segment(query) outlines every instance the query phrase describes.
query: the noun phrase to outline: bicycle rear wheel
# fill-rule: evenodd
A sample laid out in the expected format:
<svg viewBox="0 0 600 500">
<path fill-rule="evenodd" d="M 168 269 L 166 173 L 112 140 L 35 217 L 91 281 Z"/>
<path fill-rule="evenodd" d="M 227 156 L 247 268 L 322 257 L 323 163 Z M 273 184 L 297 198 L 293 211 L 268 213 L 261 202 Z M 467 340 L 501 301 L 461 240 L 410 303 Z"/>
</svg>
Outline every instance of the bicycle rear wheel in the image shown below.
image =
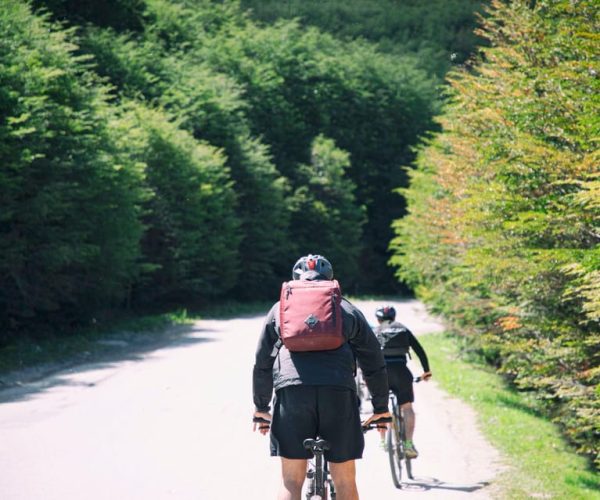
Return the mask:
<svg viewBox="0 0 600 500">
<path fill-rule="evenodd" d="M 387 444 L 390 467 L 393 482 L 396 488 L 401 488 L 402 462 L 402 442 L 401 444 L 397 424 L 397 420 L 395 419 L 387 435 Z"/>
</svg>

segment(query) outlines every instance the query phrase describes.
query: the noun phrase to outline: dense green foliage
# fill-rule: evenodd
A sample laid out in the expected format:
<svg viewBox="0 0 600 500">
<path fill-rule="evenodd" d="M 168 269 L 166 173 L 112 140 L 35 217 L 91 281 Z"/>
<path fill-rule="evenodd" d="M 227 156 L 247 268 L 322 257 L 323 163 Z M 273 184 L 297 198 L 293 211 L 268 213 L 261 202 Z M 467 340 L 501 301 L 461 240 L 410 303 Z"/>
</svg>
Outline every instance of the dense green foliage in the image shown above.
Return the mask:
<svg viewBox="0 0 600 500">
<path fill-rule="evenodd" d="M 411 147 L 422 133 L 432 127 L 431 118 L 436 108 L 435 83 L 409 61 L 396 57 L 379 54 L 368 44 L 345 44 L 314 29 L 304 30 L 291 21 L 260 28 L 232 9 L 235 4 L 227 3 L 202 7 L 156 0 L 149 3 L 147 15 L 154 23 L 142 38 L 105 29 L 88 28 L 83 35 L 82 46 L 98 60 L 98 73 L 107 76 L 124 94 L 158 100 L 197 137 L 224 148 L 239 195 L 243 233 L 241 262 L 253 262 L 264 271 L 266 283 L 257 284 L 255 279 L 241 274 L 238 289 L 242 295 L 255 296 L 281 279 L 281 270 L 288 267 L 290 253 L 307 253 L 287 233 L 290 219 L 283 174 L 293 189 L 306 180 L 295 173 L 310 160 L 312 141 L 320 134 L 331 137 L 352 156 L 348 172 L 357 186 L 357 203 L 367 207 L 370 224 L 350 255 L 361 255 L 361 262 L 370 269 L 369 273 L 345 275 L 347 288 L 359 281 L 362 289 L 388 289 L 394 286 L 387 265 L 391 220 L 403 214 L 403 205 L 391 189 L 406 182 L 406 177 L 398 165 L 412 160 Z M 185 30 L 168 22 L 174 18 L 185 25 Z M 331 248 L 319 246 L 320 253 L 331 254 Z M 267 150 L 252 137 L 260 137 Z M 198 37 L 208 27 L 210 31 L 206 36 Z"/>
<path fill-rule="evenodd" d="M 213 147 L 196 141 L 185 131 L 166 120 L 164 113 L 134 106 L 122 124 L 129 129 L 125 146 L 136 159 L 146 165 L 146 183 L 151 194 L 142 220 L 147 229 L 142 237 L 142 253 L 149 272 L 138 286 L 138 294 L 145 300 L 176 302 L 183 301 L 187 293 L 209 296 L 229 291 L 236 282 L 238 268 L 239 224 L 235 214 L 235 195 L 229 173 L 221 153 Z"/>
<path fill-rule="evenodd" d="M 454 73 L 450 101 L 442 121 L 444 131 L 422 150 L 407 195 L 410 215 L 396 223 L 397 238 L 393 243 L 398 274 L 417 288 L 421 296 L 452 321 L 456 330 L 472 339 L 520 388 L 534 390 L 579 449 L 599 461 L 600 441 L 600 231 L 600 199 L 597 140 L 599 129 L 598 100 L 600 93 L 597 58 L 598 4 L 591 1 L 542 0 L 535 2 L 495 2 L 484 31 L 491 44 L 473 73 Z"/>
<path fill-rule="evenodd" d="M 74 56 L 75 47 L 68 42 L 68 32 L 48 31 L 48 22 L 30 15 L 28 8 L 15 1 L 7 1 L 0 10 L 0 197 L 1 203 L 0 218 L 0 337 L 24 318 L 34 317 L 51 322 L 54 315 L 71 320 L 121 299 L 126 289 L 139 275 L 139 242 L 142 232 L 140 211 L 146 195 L 143 185 L 143 168 L 121 149 L 106 97 L 107 89 L 87 69 L 86 58 Z"/>
<path fill-rule="evenodd" d="M 475 35 L 476 14 L 481 11 L 483 2 L 479 0 L 384 0 L 242 0 L 242 5 L 251 9 L 252 15 L 265 22 L 272 22 L 282 18 L 297 18 L 304 26 L 314 26 L 344 39 L 365 39 L 375 43 L 384 52 L 413 57 L 419 66 L 443 78 L 451 65 L 464 63 L 482 40 Z"/>
<path fill-rule="evenodd" d="M 367 207 L 368 222 L 361 244 L 361 263 L 370 272 L 351 277 L 346 283 L 347 288 L 358 280 L 362 290 L 390 290 L 392 281 L 386 262 L 389 255 L 387 247 L 392 235 L 390 228 L 391 220 L 404 214 L 401 199 L 391 191 L 394 187 L 406 184 L 405 174 L 398 166 L 413 159 L 412 147 L 421 135 L 432 126 L 431 119 L 436 109 L 436 91 L 432 80 L 405 60 L 377 53 L 371 46 L 357 43 L 345 44 L 314 29 L 304 30 L 291 21 L 260 29 L 252 24 L 243 28 L 229 27 L 210 40 L 202 50 L 200 59 L 235 76 L 245 90 L 248 106 L 247 113 L 254 133 L 260 135 L 269 146 L 278 169 L 296 187 L 305 180 L 297 175 L 298 167 L 310 161 L 312 142 L 320 133 L 335 140 L 337 146 L 349 152 L 351 161 L 348 173 L 358 187 L 356 194 L 358 203 Z M 330 248 L 326 247 L 320 253 L 328 254 Z"/>
<path fill-rule="evenodd" d="M 318 135 L 313 144 L 310 164 L 300 166 L 296 174 L 300 182 L 292 197 L 293 203 L 291 227 L 295 228 L 294 235 L 297 248 L 308 248 L 312 246 L 319 248 L 329 248 L 327 256 L 335 265 L 335 275 L 342 283 L 346 283 L 357 274 L 357 267 L 359 243 L 362 232 L 362 226 L 365 220 L 363 207 L 357 207 L 354 194 L 355 187 L 352 181 L 344 176 L 350 164 L 348 153 L 335 147 L 334 141 Z M 343 234 L 344 238 L 339 238 L 338 234 Z"/>
<path fill-rule="evenodd" d="M 403 214 L 403 204 L 392 188 L 406 184 L 406 174 L 398 165 L 411 162 L 420 136 L 433 126 L 432 117 L 438 108 L 437 81 L 408 56 L 382 52 L 370 41 L 348 41 L 288 19 L 262 26 L 245 13 L 236 0 L 110 0 L 103 2 L 60 0 L 5 1 L 0 6 L 0 133 L 2 140 L 0 247 L 2 251 L 0 317 L 4 339 L 41 321 L 51 327 L 85 323 L 104 310 L 122 306 L 160 308 L 173 304 L 194 306 L 219 297 L 276 298 L 280 281 L 289 278 L 290 267 L 300 254 L 319 253 L 329 256 L 345 289 L 389 289 L 395 286 L 387 266 L 391 221 Z"/>
</svg>

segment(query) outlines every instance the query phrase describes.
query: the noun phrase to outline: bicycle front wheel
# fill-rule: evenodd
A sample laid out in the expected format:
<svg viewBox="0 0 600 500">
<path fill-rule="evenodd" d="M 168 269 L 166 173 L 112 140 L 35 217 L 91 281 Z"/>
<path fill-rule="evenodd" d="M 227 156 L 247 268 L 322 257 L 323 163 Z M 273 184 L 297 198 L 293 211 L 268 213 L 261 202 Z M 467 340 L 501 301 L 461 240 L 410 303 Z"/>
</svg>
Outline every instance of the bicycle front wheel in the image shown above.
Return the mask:
<svg viewBox="0 0 600 500">
<path fill-rule="evenodd" d="M 387 444 L 390 467 L 393 482 L 396 488 L 401 488 L 402 462 L 402 447 L 396 423 L 395 421 L 387 433 Z"/>
</svg>

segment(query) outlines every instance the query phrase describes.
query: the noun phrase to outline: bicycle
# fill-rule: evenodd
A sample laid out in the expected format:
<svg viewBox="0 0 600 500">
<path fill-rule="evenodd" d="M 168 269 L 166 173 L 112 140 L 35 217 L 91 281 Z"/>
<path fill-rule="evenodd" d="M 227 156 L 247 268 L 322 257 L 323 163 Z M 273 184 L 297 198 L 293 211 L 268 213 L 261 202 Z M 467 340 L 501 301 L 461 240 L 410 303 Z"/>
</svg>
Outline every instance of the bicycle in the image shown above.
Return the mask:
<svg viewBox="0 0 600 500">
<path fill-rule="evenodd" d="M 329 476 L 327 461 L 324 457 L 324 452 L 330 448 L 330 443 L 322 439 L 319 438 L 315 439 L 305 439 L 303 443 L 304 447 L 313 453 L 314 458 L 308 462 L 306 476 L 309 481 L 306 493 L 306 500 L 326 500 L 329 498 L 335 500 L 336 494 L 334 484 L 332 480 Z"/>
<path fill-rule="evenodd" d="M 404 460 L 406 469 L 406 473 L 409 479 L 414 479 L 412 472 L 412 459 L 407 456 L 405 452 L 406 432 L 405 420 L 404 420 L 401 409 L 397 402 L 396 396 L 390 391 L 390 404 L 393 421 L 388 433 L 386 447 L 388 452 L 389 460 L 393 483 L 397 488 L 401 488 L 402 466 L 402 461 Z M 422 378 L 418 377 L 414 379 L 415 383 L 421 382 Z"/>
<path fill-rule="evenodd" d="M 306 493 L 306 500 L 335 500 L 336 496 L 335 488 L 328 469 L 327 461 L 324 457 L 324 451 L 330 449 L 330 443 L 318 437 L 315 439 L 304 439 L 303 444 L 304 448 L 311 451 L 313 455 L 313 459 L 309 460 L 307 464 L 307 471 L 306 476 L 309 481 Z M 270 421 L 260 417 L 254 417 L 252 421 L 260 425 L 259 429 L 267 429 L 272 425 Z"/>
<path fill-rule="evenodd" d="M 414 479 L 412 472 L 412 459 L 406 456 L 404 445 L 406 441 L 406 433 L 405 422 L 400 407 L 397 403 L 396 397 L 390 390 L 390 402 L 392 417 L 391 422 L 392 424 L 388 430 L 386 440 L 386 444 L 385 448 L 388 454 L 392 478 L 394 484 L 397 488 L 401 488 L 402 466 L 402 461 L 404 461 L 407 475 L 410 480 Z M 378 428 L 377 422 L 362 427 L 364 432 L 373 429 Z M 418 377 L 414 379 L 415 383 L 421 382 L 422 378 Z"/>
</svg>

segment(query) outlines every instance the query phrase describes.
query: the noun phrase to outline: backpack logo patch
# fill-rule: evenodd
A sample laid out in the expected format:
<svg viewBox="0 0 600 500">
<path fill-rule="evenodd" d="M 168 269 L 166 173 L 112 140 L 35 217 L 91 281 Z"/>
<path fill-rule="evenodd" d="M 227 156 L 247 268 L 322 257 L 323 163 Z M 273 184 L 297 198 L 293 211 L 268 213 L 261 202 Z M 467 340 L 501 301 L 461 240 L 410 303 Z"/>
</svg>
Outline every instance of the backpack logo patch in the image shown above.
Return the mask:
<svg viewBox="0 0 600 500">
<path fill-rule="evenodd" d="M 312 314 L 308 316 L 304 322 L 306 324 L 312 329 L 319 323 L 319 319 Z"/>
</svg>

